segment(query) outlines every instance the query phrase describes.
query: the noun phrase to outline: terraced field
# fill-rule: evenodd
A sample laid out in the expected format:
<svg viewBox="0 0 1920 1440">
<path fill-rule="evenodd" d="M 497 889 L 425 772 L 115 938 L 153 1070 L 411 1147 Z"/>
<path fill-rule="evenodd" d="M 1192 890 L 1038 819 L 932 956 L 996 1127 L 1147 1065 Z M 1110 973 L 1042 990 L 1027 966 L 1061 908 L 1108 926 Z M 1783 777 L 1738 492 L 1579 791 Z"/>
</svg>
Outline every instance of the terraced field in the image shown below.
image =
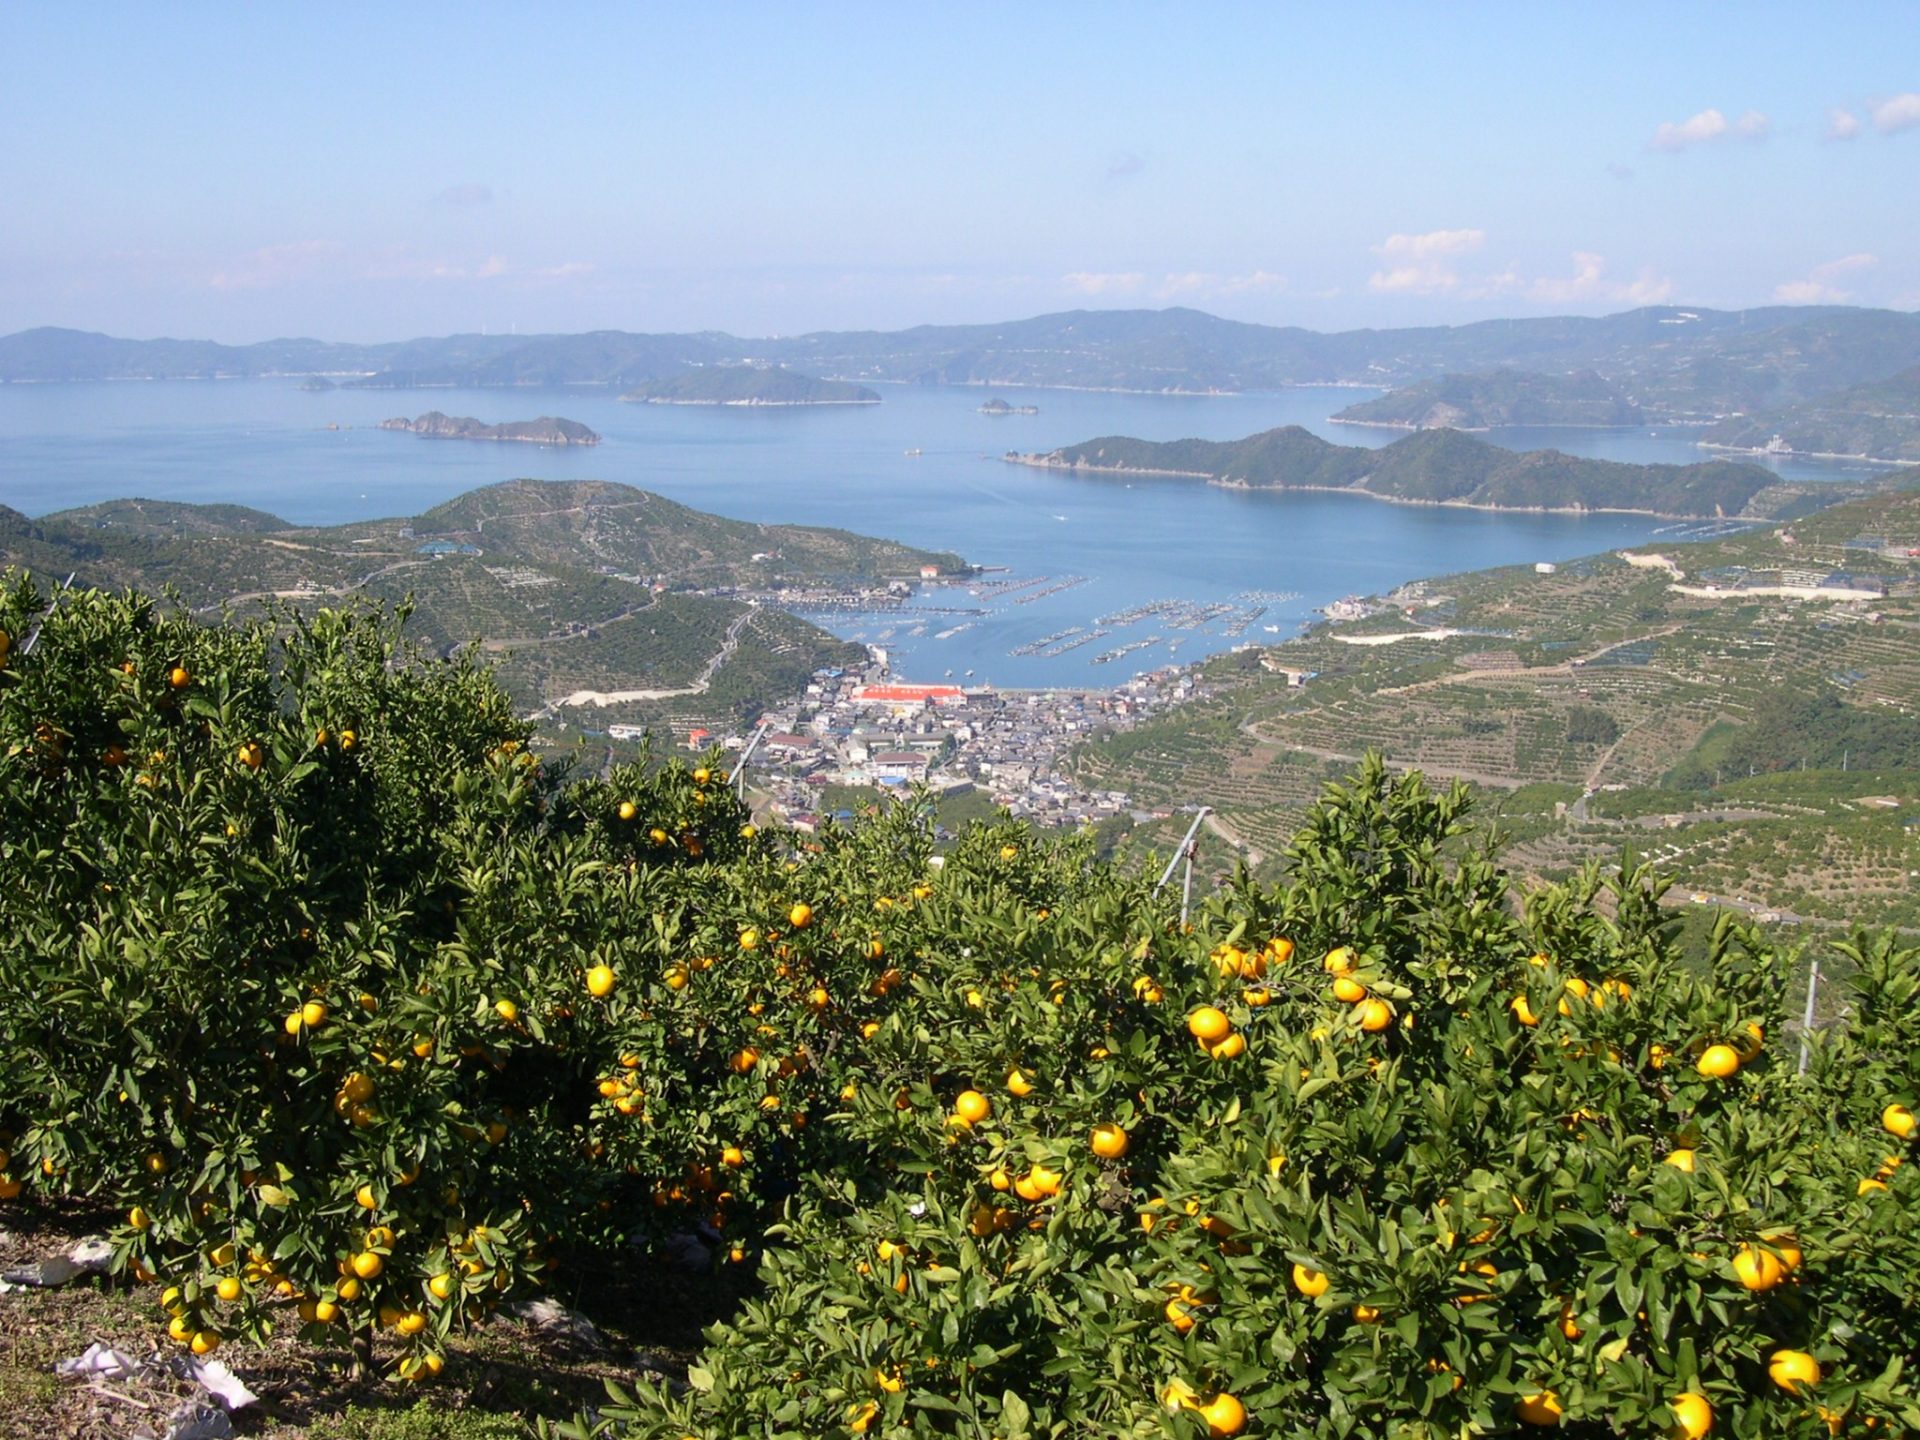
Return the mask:
<svg viewBox="0 0 1920 1440">
<path fill-rule="evenodd" d="M 1363 621 L 1329 626 L 1257 656 L 1247 651 L 1209 664 L 1203 697 L 1160 720 L 1084 748 L 1075 759 L 1083 777 L 1157 805 L 1210 804 L 1228 829 L 1269 858 L 1322 780 L 1368 748 L 1382 751 L 1394 766 L 1470 782 L 1518 837 L 1512 859 L 1521 872 L 1556 877 L 1594 856 L 1655 849 L 1683 879 L 1680 894 L 1818 921 L 1845 914 L 1864 923 L 1920 924 L 1920 747 L 1901 748 L 1920 707 L 1920 558 L 1906 556 L 1903 537 L 1920 536 L 1920 491 L 1847 503 L 1782 527 L 1660 550 L 1663 565 L 1600 555 L 1545 576 L 1520 568 L 1434 578 Z M 1691 582 L 1754 571 L 1820 574 L 1842 569 L 1879 578 L 1888 593 L 1854 601 L 1757 594 L 1688 595 L 1674 589 L 1676 569 Z M 1782 704 L 1825 704 L 1828 728 L 1780 723 Z M 1883 774 L 1853 774 L 1851 737 L 1881 761 Z M 1786 778 L 1806 771 L 1790 803 L 1775 794 Z M 1279 670 L 1316 672 L 1304 686 L 1294 687 Z M 1387 644 L 1352 642 L 1399 633 L 1410 637 Z"/>
</svg>

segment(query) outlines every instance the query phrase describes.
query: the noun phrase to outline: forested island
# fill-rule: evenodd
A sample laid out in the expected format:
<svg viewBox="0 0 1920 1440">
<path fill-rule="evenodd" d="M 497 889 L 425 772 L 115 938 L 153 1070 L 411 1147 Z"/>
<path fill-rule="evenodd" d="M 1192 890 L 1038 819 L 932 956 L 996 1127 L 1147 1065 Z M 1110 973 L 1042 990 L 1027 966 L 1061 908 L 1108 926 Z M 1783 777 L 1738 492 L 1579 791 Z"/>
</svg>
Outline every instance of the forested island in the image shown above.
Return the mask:
<svg viewBox="0 0 1920 1440">
<path fill-rule="evenodd" d="M 871 389 L 847 382 L 821 379 L 781 368 L 737 365 L 702 367 L 660 379 L 650 380 L 620 396 L 623 400 L 654 404 L 754 406 L 866 405 L 880 403 L 881 397 Z"/>
<path fill-rule="evenodd" d="M 562 418 L 545 416 L 532 420 L 490 425 L 471 417 L 452 417 L 434 410 L 412 420 L 401 417 L 381 421 L 378 428 L 434 438 L 533 443 L 547 445 L 593 446 L 601 442 L 600 435 L 581 423 Z"/>
<path fill-rule="evenodd" d="M 1002 397 L 994 396 L 977 408 L 978 413 L 994 417 L 1013 415 L 1038 415 L 1039 407 L 1031 405 L 1014 406 Z"/>
<path fill-rule="evenodd" d="M 1603 427 L 1639 425 L 1644 417 L 1640 406 L 1626 398 L 1616 387 L 1591 369 L 1563 375 L 1504 369 L 1487 372 L 1448 374 L 1349 406 L 1329 417 L 1333 422 L 1407 429 L 1451 428 L 1461 430 L 1480 430 L 1508 426 L 1558 426 Z"/>
<path fill-rule="evenodd" d="M 1237 488 L 1341 491 L 1394 502 L 1502 509 L 1644 513 L 1675 519 L 1768 514 L 1803 497 L 1764 467 L 1722 460 L 1692 465 L 1635 464 L 1579 458 L 1553 450 L 1513 452 L 1453 430 L 1423 430 L 1379 449 L 1334 445 L 1295 425 L 1228 442 L 1193 440 L 1154 442 L 1127 437 L 1105 437 L 1042 454 L 1007 453 L 1009 463 L 1087 472 L 1179 476 Z M 1755 504 L 1765 491 L 1776 504 Z"/>
</svg>

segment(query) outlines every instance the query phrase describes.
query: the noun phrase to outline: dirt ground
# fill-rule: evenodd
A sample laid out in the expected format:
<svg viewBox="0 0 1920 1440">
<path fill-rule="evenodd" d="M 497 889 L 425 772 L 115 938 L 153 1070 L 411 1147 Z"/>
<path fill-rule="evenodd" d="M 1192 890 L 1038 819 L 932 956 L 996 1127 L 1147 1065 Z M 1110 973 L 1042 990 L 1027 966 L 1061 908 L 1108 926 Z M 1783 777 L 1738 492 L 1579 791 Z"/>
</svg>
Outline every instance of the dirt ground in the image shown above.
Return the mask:
<svg viewBox="0 0 1920 1440">
<path fill-rule="evenodd" d="M 717 1275 L 687 1273 L 636 1255 L 620 1265 L 582 1263 L 562 1269 L 550 1294 L 597 1327 L 605 1343 L 600 1347 L 499 1316 L 454 1339 L 443 1375 L 423 1387 L 375 1376 L 351 1377 L 348 1346 L 322 1347 L 300 1342 L 290 1301 L 286 1332 L 263 1347 L 231 1341 L 217 1355 L 261 1398 L 232 1417 L 236 1435 L 286 1440 L 382 1433 L 399 1436 L 511 1436 L 535 1417 L 564 1420 L 604 1401 L 606 1380 L 629 1385 L 651 1369 L 678 1376 L 700 1344 L 700 1330 L 733 1312 L 752 1282 L 736 1268 Z M 57 1289 L 17 1289 L 0 1296 L 0 1440 L 124 1440 L 142 1426 L 163 1434 L 168 1413 L 192 1387 L 148 1381 L 83 1382 L 56 1376 L 54 1366 L 100 1340 L 136 1358 L 178 1348 L 166 1336 L 157 1287 L 94 1276 Z M 9 1206 L 0 1227 L 0 1271 L 65 1252 L 81 1237 L 104 1232 L 114 1217 L 77 1210 Z M 413 1415 L 429 1407 L 435 1420 L 424 1428 Z"/>
</svg>

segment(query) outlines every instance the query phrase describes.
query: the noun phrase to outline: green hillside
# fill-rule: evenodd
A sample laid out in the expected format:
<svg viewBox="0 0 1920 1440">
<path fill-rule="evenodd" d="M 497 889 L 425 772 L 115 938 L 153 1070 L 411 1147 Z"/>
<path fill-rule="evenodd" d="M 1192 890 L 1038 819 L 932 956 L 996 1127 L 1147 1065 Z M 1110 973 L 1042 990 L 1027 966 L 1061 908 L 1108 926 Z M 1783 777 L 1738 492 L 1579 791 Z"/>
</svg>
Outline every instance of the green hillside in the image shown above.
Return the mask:
<svg viewBox="0 0 1920 1440">
<path fill-rule="evenodd" d="M 1846 389 L 1800 405 L 1729 417 L 1706 430 L 1704 442 L 1736 449 L 1767 447 L 1776 437 L 1795 453 L 1853 456 L 1890 461 L 1920 461 L 1920 365 L 1883 380 Z"/>
<path fill-rule="evenodd" d="M 1517 863 L 1536 876 L 1557 876 L 1626 847 L 1653 854 L 1693 893 L 1754 913 L 1920 926 L 1920 687 L 1920 468 L 1897 476 L 1898 489 L 1725 539 L 1663 547 L 1636 566 L 1613 554 L 1565 564 L 1545 576 L 1523 566 L 1430 579 L 1400 590 L 1369 620 L 1326 626 L 1272 649 L 1218 657 L 1205 667 L 1203 699 L 1082 749 L 1075 764 L 1084 784 L 1125 789 L 1142 805 L 1212 804 L 1225 833 L 1271 858 L 1319 784 L 1371 745 L 1397 765 L 1462 779 L 1482 789 L 1518 840 Z M 1827 579 L 1838 571 L 1887 594 L 1852 601 L 1768 592 Z"/>
<path fill-rule="evenodd" d="M 1231 442 L 1188 440 L 1153 442 L 1124 437 L 1104 437 L 1043 454 L 1006 456 L 1017 463 L 1081 471 L 1180 475 L 1248 488 L 1342 489 L 1380 499 L 1510 509 L 1611 510 L 1687 518 L 1776 513 L 1814 493 L 1803 487 L 1782 486 L 1771 472 L 1757 466 L 1720 461 L 1684 466 L 1627 463 L 1572 457 L 1556 451 L 1511 452 L 1451 429 L 1421 431 L 1380 449 L 1333 445 L 1296 425 Z M 1843 493 L 1823 486 L 1817 498 L 1832 499 Z"/>
<path fill-rule="evenodd" d="M 1500 369 L 1483 373 L 1449 374 L 1344 408 L 1330 418 L 1340 422 L 1412 429 L 1442 428 L 1483 429 L 1505 426 L 1623 426 L 1643 423 L 1643 411 L 1591 369 L 1564 376 Z"/>
<path fill-rule="evenodd" d="M 799 687 L 816 668 L 857 658 L 860 651 L 777 609 L 755 610 L 727 595 L 739 589 L 771 596 L 792 585 L 874 586 L 934 563 L 949 571 L 964 568 L 962 559 L 834 529 L 745 523 L 707 514 L 632 487 L 607 483 L 521 480 L 473 491 L 417 516 L 306 529 L 242 507 L 117 500 L 32 519 L 0 509 L 0 561 L 57 581 L 75 573 L 78 584 L 176 591 L 187 606 L 204 613 L 281 602 L 303 607 L 355 595 L 414 606 L 410 640 L 431 654 L 478 644 L 497 660 L 503 680 L 520 703 L 536 707 L 577 691 L 680 691 L 581 715 L 645 721 L 684 713 L 730 722 Z M 736 621 L 744 627 L 722 666 L 701 682 Z"/>
</svg>

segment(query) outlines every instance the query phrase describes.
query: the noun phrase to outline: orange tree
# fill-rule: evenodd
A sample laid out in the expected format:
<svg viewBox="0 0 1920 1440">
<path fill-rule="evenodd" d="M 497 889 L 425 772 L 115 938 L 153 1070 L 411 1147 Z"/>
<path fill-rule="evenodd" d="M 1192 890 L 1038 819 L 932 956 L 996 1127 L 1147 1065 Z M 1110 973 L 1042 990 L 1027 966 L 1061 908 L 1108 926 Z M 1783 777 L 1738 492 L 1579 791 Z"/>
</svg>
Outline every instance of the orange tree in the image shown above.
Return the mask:
<svg viewBox="0 0 1920 1440">
<path fill-rule="evenodd" d="M 1293 846 L 1289 884 L 1231 886 L 1184 932 L 1139 881 L 1088 864 L 1083 849 L 976 831 L 948 859 L 901 939 L 912 955 L 896 1003 L 864 1026 L 828 1125 L 845 1132 L 847 1162 L 806 1176 L 767 1239 L 760 1295 L 714 1332 L 683 1396 L 645 1388 L 564 1432 L 670 1436 L 877 1434 L 1455 1435 L 1555 1428 L 1581 1435 L 1818 1435 L 1920 1424 L 1903 1372 L 1919 1333 L 1901 1220 L 1914 1205 L 1903 1157 L 1912 1054 L 1897 1042 L 1920 971 L 1920 954 L 1888 943 L 1860 951 L 1859 1031 L 1818 1044 L 1807 1078 L 1777 1046 L 1789 966 L 1750 933 L 1723 924 L 1704 970 L 1685 969 L 1670 951 L 1650 873 L 1588 874 L 1512 909 L 1493 857 L 1465 831 L 1466 800 L 1368 765 L 1319 805 Z"/>
<path fill-rule="evenodd" d="M 104 1196 L 125 1211 L 117 1246 L 124 1269 L 163 1282 L 171 1333 L 204 1353 L 228 1333 L 264 1334 L 273 1324 L 348 1325 L 362 1343 L 377 1323 L 400 1336 L 403 1374 L 436 1372 L 447 1333 L 539 1273 L 569 1247 L 603 1239 L 626 1175 L 593 1163 L 592 1077 L 605 1069 L 602 975 L 657 943 L 644 912 L 694 871 L 744 850 L 743 816 L 727 792 L 674 766 L 569 788 L 534 757 L 503 693 L 473 665 L 409 662 L 395 618 L 357 611 L 204 628 L 136 597 L 73 592 L 49 612 L 27 581 L 9 578 L 0 600 L 0 858 L 10 882 L 0 894 L 0 1195 Z M 11 643 L 44 618 L 34 649 Z"/>
</svg>

